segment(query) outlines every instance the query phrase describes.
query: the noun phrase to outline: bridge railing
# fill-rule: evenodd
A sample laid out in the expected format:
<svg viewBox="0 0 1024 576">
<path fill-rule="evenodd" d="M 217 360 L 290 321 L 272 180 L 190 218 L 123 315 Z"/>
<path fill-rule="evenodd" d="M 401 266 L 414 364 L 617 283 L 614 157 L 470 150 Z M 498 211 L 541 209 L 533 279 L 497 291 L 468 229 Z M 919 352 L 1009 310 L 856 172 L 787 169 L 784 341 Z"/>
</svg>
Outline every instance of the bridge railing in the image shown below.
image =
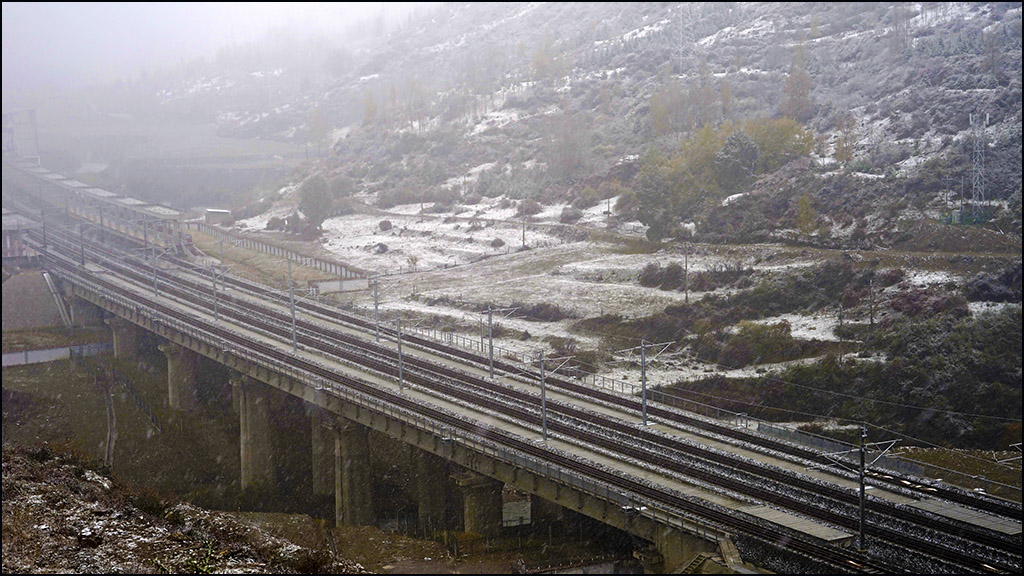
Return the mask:
<svg viewBox="0 0 1024 576">
<path fill-rule="evenodd" d="M 431 418 L 412 412 L 393 403 L 360 392 L 305 370 L 286 364 L 250 348 L 233 346 L 223 339 L 199 328 L 207 321 L 197 316 L 188 322 L 148 308 L 120 294 L 116 294 L 78 274 L 63 270 L 55 270 L 54 274 L 69 282 L 77 284 L 98 295 L 101 301 L 109 302 L 143 317 L 148 317 L 152 324 L 168 327 L 181 334 L 215 347 L 223 352 L 310 386 L 321 393 L 330 393 L 350 403 L 390 417 L 441 439 L 442 443 L 449 443 L 505 463 L 515 468 L 527 470 L 563 485 L 643 515 L 655 521 L 691 533 L 702 530 L 704 535 L 717 532 L 712 525 L 686 519 L 675 513 L 657 508 L 644 497 L 626 492 L 605 482 L 586 477 L 560 466 L 499 444 L 476 434 L 465 432 Z M 244 339 L 249 337 L 224 326 L 218 328 Z M 327 366 L 303 356 L 303 361 L 328 370 Z M 454 452 L 447 452 L 443 457 L 451 458 Z"/>
<path fill-rule="evenodd" d="M 202 222 L 189 221 L 184 223 L 186 230 L 195 230 L 220 240 L 228 241 L 250 250 L 268 254 L 282 258 L 289 259 L 298 264 L 327 273 L 336 278 L 349 279 L 363 279 L 367 278 L 367 273 L 343 262 L 316 257 L 309 256 L 264 240 L 252 238 L 248 236 L 227 231 Z"/>
</svg>

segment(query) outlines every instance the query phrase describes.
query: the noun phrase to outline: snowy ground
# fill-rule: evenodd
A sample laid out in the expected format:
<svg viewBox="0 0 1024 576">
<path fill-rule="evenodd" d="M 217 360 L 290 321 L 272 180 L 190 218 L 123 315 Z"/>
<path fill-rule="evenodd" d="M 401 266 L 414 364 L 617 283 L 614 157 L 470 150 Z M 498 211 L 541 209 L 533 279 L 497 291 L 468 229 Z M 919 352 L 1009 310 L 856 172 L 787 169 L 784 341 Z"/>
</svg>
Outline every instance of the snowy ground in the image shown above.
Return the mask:
<svg viewBox="0 0 1024 576">
<path fill-rule="evenodd" d="M 684 293 L 640 286 L 637 282 L 638 273 L 648 264 L 682 263 L 683 256 L 678 249 L 639 254 L 625 253 L 623 243 L 587 241 L 586 230 L 607 230 L 607 201 L 586 210 L 576 229 L 558 224 L 564 204 L 549 205 L 529 219 L 525 231 L 526 250 L 522 250 L 524 228 L 513 203 L 502 198 L 488 198 L 475 205 L 457 207 L 454 212 L 433 214 L 431 203 L 397 206 L 381 213 L 348 215 L 327 220 L 321 246 L 335 258 L 380 275 L 380 309 L 385 319 L 399 311 L 449 318 L 464 327 L 462 336 L 479 340 L 484 315 L 471 311 L 479 306 L 548 303 L 557 305 L 573 317 L 556 322 L 537 322 L 515 317 L 496 318 L 497 324 L 509 329 L 515 337 L 495 338 L 495 346 L 525 355 L 551 349 L 545 337 L 574 338 L 582 350 L 601 346 L 601 334 L 580 334 L 571 330 L 577 319 L 613 314 L 631 318 L 646 316 L 684 302 Z M 768 245 L 698 246 L 688 258 L 691 272 L 740 265 L 762 272 L 775 272 L 820 264 L 824 258 L 818 251 Z M 664 358 L 648 370 L 652 386 L 715 373 L 747 377 L 783 366 L 760 366 L 727 371 L 678 357 Z M 836 342 L 837 316 L 826 312 L 813 315 L 788 314 L 759 321 L 763 323 L 789 322 L 794 338 Z M 261 231 L 270 217 L 290 214 L 296 205 L 285 189 L 284 198 L 269 213 L 237 223 L 242 230 Z M 602 374 L 607 377 L 639 384 L 638 364 L 619 356 Z M 916 286 L 945 284 L 959 279 L 950 273 L 907 269 L 907 283 Z M 356 307 L 373 311 L 372 292 L 357 292 L 343 297 Z M 971 303 L 973 313 L 993 306 Z M 702 299 L 706 294 L 690 292 L 690 301 Z M 380 230 L 382 220 L 391 221 L 392 229 Z M 517 338 L 525 331 L 529 339 Z"/>
</svg>

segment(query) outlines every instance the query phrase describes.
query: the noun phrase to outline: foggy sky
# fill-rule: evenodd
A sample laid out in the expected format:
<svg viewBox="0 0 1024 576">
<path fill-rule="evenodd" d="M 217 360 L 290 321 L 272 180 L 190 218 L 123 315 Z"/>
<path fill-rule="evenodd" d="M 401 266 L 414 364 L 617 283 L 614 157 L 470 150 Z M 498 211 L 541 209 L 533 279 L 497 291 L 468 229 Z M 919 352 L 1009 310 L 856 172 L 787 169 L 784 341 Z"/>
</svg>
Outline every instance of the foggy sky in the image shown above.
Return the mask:
<svg viewBox="0 0 1024 576">
<path fill-rule="evenodd" d="M 36 3 L 3 2 L 2 9 L 3 93 L 30 90 L 49 85 L 67 88 L 132 76 L 144 69 L 151 70 L 197 57 L 212 56 L 220 47 L 257 40 L 271 30 L 285 30 L 312 33 L 341 32 L 360 20 L 366 20 L 386 9 L 389 20 L 409 11 L 414 3 Z"/>
</svg>

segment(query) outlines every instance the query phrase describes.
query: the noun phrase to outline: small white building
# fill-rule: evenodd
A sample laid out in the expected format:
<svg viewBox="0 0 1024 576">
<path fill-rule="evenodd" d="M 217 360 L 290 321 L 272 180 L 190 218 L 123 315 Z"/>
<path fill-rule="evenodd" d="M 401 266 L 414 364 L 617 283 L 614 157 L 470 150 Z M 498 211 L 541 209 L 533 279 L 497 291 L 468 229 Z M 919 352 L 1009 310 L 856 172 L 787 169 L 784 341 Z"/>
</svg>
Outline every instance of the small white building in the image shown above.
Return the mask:
<svg viewBox="0 0 1024 576">
<path fill-rule="evenodd" d="M 208 208 L 205 211 L 205 221 L 207 224 L 214 225 L 220 224 L 232 220 L 232 214 L 230 210 Z"/>
</svg>

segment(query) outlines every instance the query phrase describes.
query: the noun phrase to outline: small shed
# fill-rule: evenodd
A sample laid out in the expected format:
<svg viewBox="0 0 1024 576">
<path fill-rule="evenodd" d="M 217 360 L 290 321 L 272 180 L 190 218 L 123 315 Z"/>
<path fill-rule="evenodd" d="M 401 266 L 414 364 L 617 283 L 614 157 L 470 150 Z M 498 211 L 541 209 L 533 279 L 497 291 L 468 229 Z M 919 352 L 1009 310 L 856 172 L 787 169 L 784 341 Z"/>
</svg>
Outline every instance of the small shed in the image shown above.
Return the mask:
<svg viewBox="0 0 1024 576">
<path fill-rule="evenodd" d="M 214 225 L 220 224 L 232 220 L 232 214 L 230 210 L 209 208 L 205 210 L 205 220 L 207 224 Z"/>
</svg>

